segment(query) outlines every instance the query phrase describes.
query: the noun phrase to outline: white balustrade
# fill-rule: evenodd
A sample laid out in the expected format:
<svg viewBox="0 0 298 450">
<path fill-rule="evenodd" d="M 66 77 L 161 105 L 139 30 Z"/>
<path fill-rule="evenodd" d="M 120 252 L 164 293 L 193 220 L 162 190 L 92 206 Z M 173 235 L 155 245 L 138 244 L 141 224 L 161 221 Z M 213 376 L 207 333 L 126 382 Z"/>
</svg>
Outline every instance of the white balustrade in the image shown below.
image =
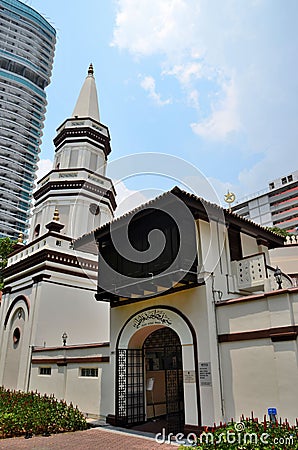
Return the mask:
<svg viewBox="0 0 298 450">
<path fill-rule="evenodd" d="M 289 236 L 286 236 L 286 240 L 285 245 L 298 245 L 298 235 L 293 235 Z"/>
</svg>

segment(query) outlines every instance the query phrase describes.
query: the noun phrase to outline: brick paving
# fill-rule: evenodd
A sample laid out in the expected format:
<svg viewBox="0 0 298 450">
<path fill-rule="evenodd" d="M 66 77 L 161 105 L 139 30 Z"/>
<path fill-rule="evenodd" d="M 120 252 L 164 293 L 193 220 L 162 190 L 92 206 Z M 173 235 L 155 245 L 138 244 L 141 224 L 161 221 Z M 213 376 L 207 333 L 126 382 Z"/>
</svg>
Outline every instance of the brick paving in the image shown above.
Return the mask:
<svg viewBox="0 0 298 450">
<path fill-rule="evenodd" d="M 58 434 L 47 437 L 39 436 L 35 436 L 29 440 L 22 437 L 0 440 L 0 450 L 45 450 L 49 449 L 54 450 L 178 450 L 177 444 L 168 444 L 158 443 L 153 439 L 146 437 L 110 429 L 96 428 L 88 429 L 90 430 Z"/>
</svg>

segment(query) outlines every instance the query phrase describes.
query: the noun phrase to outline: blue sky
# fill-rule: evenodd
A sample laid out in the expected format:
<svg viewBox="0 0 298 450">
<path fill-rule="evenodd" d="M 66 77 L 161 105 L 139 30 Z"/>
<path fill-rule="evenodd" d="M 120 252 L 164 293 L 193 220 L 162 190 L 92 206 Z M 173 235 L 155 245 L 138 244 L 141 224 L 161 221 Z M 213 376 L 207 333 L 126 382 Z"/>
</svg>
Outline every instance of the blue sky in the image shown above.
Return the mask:
<svg viewBox="0 0 298 450">
<path fill-rule="evenodd" d="M 234 191 L 238 198 L 266 188 L 269 181 L 298 169 L 297 139 L 298 135 L 298 85 L 297 66 L 298 44 L 298 4 L 296 0 L 173 0 L 62 0 L 26 0 L 27 4 L 39 11 L 57 29 L 57 45 L 51 85 L 47 88 L 48 104 L 41 155 L 41 167 L 44 172 L 53 158 L 52 140 L 59 124 L 71 115 L 89 64 L 93 62 L 99 95 L 101 121 L 110 127 L 112 150 L 110 161 L 115 161 L 128 155 L 149 152 L 156 152 L 156 167 L 159 174 L 158 154 L 163 153 L 173 155 L 196 167 L 211 184 L 221 201 L 228 189 Z M 180 181 L 185 182 L 187 175 L 179 175 L 180 163 L 177 159 L 176 169 L 177 179 L 141 174 L 124 181 L 120 196 L 136 190 L 143 190 L 142 198 L 150 196 L 149 191 L 167 189 Z"/>
</svg>

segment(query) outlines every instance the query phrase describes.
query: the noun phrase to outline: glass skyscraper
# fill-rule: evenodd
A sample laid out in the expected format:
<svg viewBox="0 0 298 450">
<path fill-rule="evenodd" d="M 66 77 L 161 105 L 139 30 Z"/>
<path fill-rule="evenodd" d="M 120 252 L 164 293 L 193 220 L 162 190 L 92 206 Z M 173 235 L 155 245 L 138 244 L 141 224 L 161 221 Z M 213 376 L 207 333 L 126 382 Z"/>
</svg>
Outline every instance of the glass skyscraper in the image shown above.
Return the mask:
<svg viewBox="0 0 298 450">
<path fill-rule="evenodd" d="M 26 234 L 30 215 L 31 200 L 36 171 L 47 102 L 46 98 L 45 89 L 49 83 L 52 69 L 56 36 L 56 31 L 37 11 L 17 0 L 0 0 L 0 237 L 6 236 L 17 238 L 20 232 Z"/>
</svg>

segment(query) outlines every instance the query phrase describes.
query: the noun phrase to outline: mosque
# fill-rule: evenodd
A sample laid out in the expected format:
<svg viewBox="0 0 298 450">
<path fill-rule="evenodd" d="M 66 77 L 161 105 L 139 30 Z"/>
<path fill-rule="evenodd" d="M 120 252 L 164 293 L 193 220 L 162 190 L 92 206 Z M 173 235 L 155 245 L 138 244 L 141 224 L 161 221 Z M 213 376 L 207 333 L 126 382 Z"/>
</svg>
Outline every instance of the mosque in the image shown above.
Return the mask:
<svg viewBox="0 0 298 450">
<path fill-rule="evenodd" d="M 294 421 L 297 415 L 298 392 L 297 347 L 298 323 L 298 290 L 289 276 L 271 266 L 270 251 L 285 247 L 283 238 L 265 228 L 177 187 L 117 219 L 113 218 L 116 204 L 113 182 L 106 175 L 107 159 L 111 151 L 109 128 L 101 123 L 93 68 L 91 64 L 71 118 L 66 119 L 56 131 L 54 167 L 37 185 L 29 244 L 19 242 L 5 269 L 5 285 L 0 313 L 0 383 L 10 388 L 46 392 L 77 404 L 87 415 L 105 418 L 110 424 L 127 427 L 138 426 L 151 421 L 162 420 L 169 432 L 195 431 L 204 426 L 255 412 L 261 418 L 270 407 L 276 408 L 278 416 Z"/>
</svg>

